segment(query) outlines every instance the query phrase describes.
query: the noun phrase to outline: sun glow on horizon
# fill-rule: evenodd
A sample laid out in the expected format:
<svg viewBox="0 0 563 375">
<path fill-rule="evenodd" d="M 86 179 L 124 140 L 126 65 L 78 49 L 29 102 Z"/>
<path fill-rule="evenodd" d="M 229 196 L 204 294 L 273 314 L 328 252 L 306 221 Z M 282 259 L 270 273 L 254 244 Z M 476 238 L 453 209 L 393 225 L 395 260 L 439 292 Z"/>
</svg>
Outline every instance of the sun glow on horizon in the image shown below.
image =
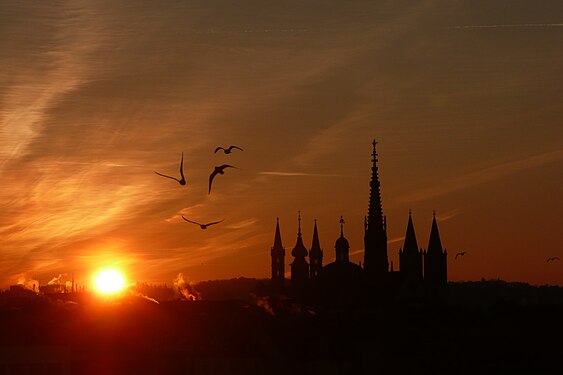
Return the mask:
<svg viewBox="0 0 563 375">
<path fill-rule="evenodd" d="M 96 274 L 96 288 L 100 293 L 105 294 L 113 294 L 122 290 L 125 286 L 125 279 L 122 274 L 118 271 L 114 269 L 105 269 Z"/>
</svg>

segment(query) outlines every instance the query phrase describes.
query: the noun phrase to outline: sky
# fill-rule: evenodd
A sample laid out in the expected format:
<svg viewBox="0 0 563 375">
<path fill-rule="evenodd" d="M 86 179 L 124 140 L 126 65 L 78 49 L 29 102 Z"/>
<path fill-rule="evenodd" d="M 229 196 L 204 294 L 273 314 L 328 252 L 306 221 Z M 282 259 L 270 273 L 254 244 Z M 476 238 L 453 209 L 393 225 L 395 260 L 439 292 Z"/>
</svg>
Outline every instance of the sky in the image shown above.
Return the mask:
<svg viewBox="0 0 563 375">
<path fill-rule="evenodd" d="M 123 270 L 129 282 L 171 283 L 180 272 L 191 281 L 246 277 L 268 278 L 276 219 L 280 219 L 282 240 L 288 255 L 296 240 L 298 210 L 305 244 L 309 247 L 316 218 L 326 263 L 334 261 L 334 243 L 339 235 L 341 214 L 354 263 L 363 261 L 363 219 L 368 207 L 372 141 L 377 139 L 383 208 L 388 224 L 388 255 L 397 270 L 398 256 L 411 209 L 419 247 L 427 248 L 433 210 L 437 213 L 442 243 L 449 253 L 448 276 L 453 281 L 489 279 L 563 285 L 563 262 L 546 262 L 547 257 L 563 256 L 563 3 L 559 0 L 383 0 L 355 1 L 317 0 L 275 2 L 211 0 L 130 1 L 64 0 L 53 3 L 0 1 L 0 288 L 30 279 L 45 283 L 57 277 L 89 285 L 94 271 L 108 266 Z M 187 186 L 156 175 L 154 171 L 177 177 L 182 152 Z M 236 165 L 215 178 L 209 195 L 208 180 L 215 165 Z M 180 216 L 202 223 L 225 220 L 203 231 Z M 214 153 L 216 146 L 241 146 L 230 154 Z M 459 250 L 468 254 L 453 260 Z"/>
</svg>

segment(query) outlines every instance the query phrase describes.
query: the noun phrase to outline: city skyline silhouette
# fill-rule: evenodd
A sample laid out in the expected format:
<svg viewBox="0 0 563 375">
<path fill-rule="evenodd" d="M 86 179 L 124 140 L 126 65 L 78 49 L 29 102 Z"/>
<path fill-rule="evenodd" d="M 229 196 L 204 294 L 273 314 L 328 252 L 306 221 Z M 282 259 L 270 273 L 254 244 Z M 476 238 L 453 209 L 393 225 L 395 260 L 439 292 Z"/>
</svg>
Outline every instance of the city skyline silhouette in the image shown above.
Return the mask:
<svg viewBox="0 0 563 375">
<path fill-rule="evenodd" d="M 563 11 L 560 0 L 354 1 L 325 0 L 270 2 L 154 0 L 28 2 L 0 1 L 0 374 L 395 374 L 562 373 L 563 243 L 561 212 L 563 177 L 563 48 Z"/>
</svg>

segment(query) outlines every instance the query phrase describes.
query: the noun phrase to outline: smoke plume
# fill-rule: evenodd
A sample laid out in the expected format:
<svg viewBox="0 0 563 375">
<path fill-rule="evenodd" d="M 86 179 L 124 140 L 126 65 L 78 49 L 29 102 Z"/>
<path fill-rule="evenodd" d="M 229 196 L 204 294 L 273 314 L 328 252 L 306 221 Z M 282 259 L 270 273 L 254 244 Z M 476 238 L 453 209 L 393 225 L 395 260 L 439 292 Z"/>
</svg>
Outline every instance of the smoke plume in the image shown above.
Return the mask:
<svg viewBox="0 0 563 375">
<path fill-rule="evenodd" d="M 200 299 L 200 296 L 186 280 L 183 273 L 179 273 L 174 280 L 174 287 L 177 292 L 181 298 L 190 301 L 196 300 Z"/>
</svg>

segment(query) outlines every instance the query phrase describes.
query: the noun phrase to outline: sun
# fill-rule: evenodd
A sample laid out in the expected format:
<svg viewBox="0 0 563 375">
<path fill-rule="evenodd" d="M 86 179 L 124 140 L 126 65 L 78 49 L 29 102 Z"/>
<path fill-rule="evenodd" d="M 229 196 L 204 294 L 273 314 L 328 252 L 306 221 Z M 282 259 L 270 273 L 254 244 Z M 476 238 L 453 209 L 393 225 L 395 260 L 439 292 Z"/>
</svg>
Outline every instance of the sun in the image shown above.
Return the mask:
<svg viewBox="0 0 563 375">
<path fill-rule="evenodd" d="M 125 280 L 123 276 L 119 271 L 112 269 L 106 269 L 99 272 L 96 277 L 96 287 L 98 291 L 104 294 L 112 294 L 120 291 L 124 288 L 125 284 Z"/>
</svg>

